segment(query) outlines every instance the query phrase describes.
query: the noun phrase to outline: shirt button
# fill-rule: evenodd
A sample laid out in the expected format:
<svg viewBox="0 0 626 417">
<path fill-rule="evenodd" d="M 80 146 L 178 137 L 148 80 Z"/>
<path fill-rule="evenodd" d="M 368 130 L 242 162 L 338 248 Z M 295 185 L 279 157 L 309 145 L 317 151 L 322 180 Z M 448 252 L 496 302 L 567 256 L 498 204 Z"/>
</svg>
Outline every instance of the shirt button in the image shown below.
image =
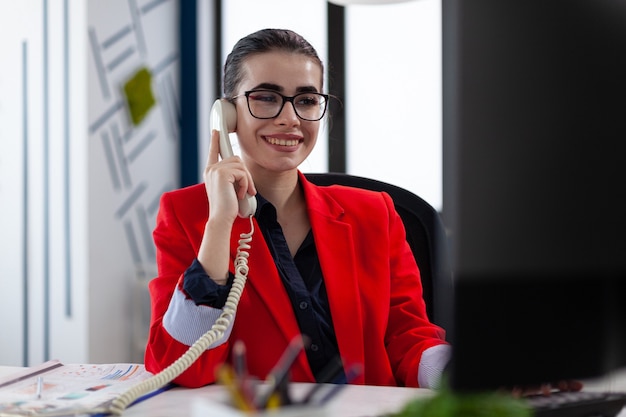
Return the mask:
<svg viewBox="0 0 626 417">
<path fill-rule="evenodd" d="M 310 346 L 310 350 L 314 352 L 317 352 L 319 350 L 319 346 L 316 344 L 311 344 Z"/>
<path fill-rule="evenodd" d="M 302 310 L 304 310 L 308 308 L 308 303 L 305 301 L 301 301 L 299 305 L 299 308 Z"/>
</svg>

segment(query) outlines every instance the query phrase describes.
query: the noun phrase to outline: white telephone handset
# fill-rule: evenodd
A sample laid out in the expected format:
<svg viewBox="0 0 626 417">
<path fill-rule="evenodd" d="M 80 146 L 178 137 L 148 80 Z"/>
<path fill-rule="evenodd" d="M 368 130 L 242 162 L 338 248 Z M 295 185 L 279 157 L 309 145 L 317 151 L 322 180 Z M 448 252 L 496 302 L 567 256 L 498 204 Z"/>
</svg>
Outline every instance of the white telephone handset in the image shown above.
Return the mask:
<svg viewBox="0 0 626 417">
<path fill-rule="evenodd" d="M 235 106 L 230 102 L 224 99 L 219 99 L 214 102 L 211 110 L 210 121 L 211 129 L 219 131 L 220 139 L 219 143 L 220 147 L 220 154 L 223 158 L 227 158 L 233 156 L 233 151 L 228 134 L 235 131 L 237 119 L 236 110 Z M 239 217 L 248 217 L 254 215 L 257 206 L 256 197 L 247 195 L 243 200 L 239 200 Z"/>
</svg>

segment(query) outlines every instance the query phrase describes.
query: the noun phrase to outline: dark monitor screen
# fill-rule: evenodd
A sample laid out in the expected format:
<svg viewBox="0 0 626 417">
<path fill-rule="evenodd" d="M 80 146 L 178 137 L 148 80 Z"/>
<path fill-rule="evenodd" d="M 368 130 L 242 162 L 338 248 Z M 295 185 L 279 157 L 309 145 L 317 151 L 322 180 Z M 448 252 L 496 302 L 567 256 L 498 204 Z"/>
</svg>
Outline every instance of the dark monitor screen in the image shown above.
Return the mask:
<svg viewBox="0 0 626 417">
<path fill-rule="evenodd" d="M 449 230 L 455 298 L 448 313 L 450 339 L 455 348 L 449 377 L 457 388 L 489 388 L 597 376 L 626 364 L 626 130 L 626 0 L 443 0 L 443 99 L 444 183 L 443 218 Z"/>
</svg>

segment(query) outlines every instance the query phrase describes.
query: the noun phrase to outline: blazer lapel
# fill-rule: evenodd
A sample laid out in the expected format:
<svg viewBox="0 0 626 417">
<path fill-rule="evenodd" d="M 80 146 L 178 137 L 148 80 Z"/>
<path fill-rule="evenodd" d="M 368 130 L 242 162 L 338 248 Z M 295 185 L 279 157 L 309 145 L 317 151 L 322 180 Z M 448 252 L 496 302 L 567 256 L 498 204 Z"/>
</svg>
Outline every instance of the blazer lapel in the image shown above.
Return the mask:
<svg viewBox="0 0 626 417">
<path fill-rule="evenodd" d="M 355 364 L 362 364 L 364 360 L 364 351 L 361 307 L 358 298 L 353 303 L 346 300 L 355 300 L 355 295 L 359 294 L 357 275 L 357 260 L 354 255 L 352 232 L 352 225 L 342 221 L 344 211 L 340 204 L 321 188 L 312 184 L 301 176 L 301 182 L 304 188 L 309 210 L 309 215 L 330 304 L 332 317 L 340 353 L 346 367 Z M 359 383 L 364 380 L 362 375 L 353 382 Z"/>
</svg>

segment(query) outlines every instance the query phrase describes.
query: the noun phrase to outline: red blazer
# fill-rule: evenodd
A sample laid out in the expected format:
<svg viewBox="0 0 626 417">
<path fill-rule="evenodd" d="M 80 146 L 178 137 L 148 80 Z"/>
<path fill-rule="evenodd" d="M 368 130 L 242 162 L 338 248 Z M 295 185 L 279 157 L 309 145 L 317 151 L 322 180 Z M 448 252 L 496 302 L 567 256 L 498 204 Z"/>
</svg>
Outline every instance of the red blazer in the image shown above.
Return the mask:
<svg viewBox="0 0 626 417">
<path fill-rule="evenodd" d="M 423 351 L 435 345 L 444 344 L 444 331 L 430 322 L 427 318 L 418 268 L 406 239 L 402 221 L 387 194 L 340 186 L 323 187 L 312 184 L 300 174 L 312 229 L 327 291 L 339 349 L 345 366 L 361 363 L 363 371 L 354 384 L 417 386 L 418 365 Z M 249 373 L 264 379 L 293 337 L 300 333 L 289 299 L 262 234 L 257 230 L 251 243 L 248 280 L 240 301 L 231 335 L 225 343 L 205 351 L 199 359 L 174 382 L 185 386 L 196 387 L 214 382 L 216 367 L 230 359 L 231 341 L 242 340 L 247 346 Z M 209 209 L 204 183 L 163 194 L 153 236 L 157 249 L 158 276 L 149 285 L 152 302 L 151 324 L 145 359 L 146 368 L 154 374 L 168 366 L 187 350 L 188 346 L 175 340 L 166 330 L 162 323 L 174 291 L 181 291 L 177 284 L 198 253 Z M 293 365 L 291 376 L 293 381 L 314 382 L 314 378 L 303 351 Z M 249 232 L 249 219 L 236 219 L 231 240 L 231 259 L 235 256 L 239 234 Z"/>
</svg>

